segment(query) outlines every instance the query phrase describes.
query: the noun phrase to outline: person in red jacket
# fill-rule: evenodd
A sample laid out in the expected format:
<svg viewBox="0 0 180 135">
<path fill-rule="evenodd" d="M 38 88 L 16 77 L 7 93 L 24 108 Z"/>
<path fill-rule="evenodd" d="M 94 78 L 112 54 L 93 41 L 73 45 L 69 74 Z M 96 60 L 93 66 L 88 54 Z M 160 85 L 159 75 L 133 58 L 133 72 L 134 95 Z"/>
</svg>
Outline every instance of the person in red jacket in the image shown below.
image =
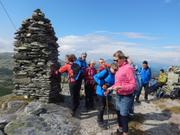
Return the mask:
<svg viewBox="0 0 180 135">
<path fill-rule="evenodd" d="M 88 68 L 86 68 L 85 73 L 85 105 L 87 109 L 92 109 L 94 106 L 94 99 L 93 99 L 95 91 L 95 82 L 93 77 L 97 72 L 97 71 L 94 66 L 95 66 L 96 62 L 92 60 L 89 64 Z"/>
<path fill-rule="evenodd" d="M 110 64 L 107 64 L 103 58 L 100 58 L 99 61 L 99 66 L 100 64 L 99 68 L 99 72 L 105 69 L 105 68 L 109 68 L 110 66 Z"/>
<path fill-rule="evenodd" d="M 63 73 L 64 73 L 64 72 L 68 74 L 68 80 L 70 92 L 70 94 L 72 98 L 71 97 L 72 101 L 72 115 L 75 116 L 75 114 L 80 102 L 80 90 L 81 86 L 80 86 L 81 84 L 79 79 L 77 80 L 75 80 L 74 75 L 72 68 L 72 66 L 74 63 L 76 59 L 76 56 L 73 54 L 69 55 L 66 55 L 65 60 L 65 65 L 63 65 L 63 66 L 59 68 L 58 72 Z"/>
</svg>

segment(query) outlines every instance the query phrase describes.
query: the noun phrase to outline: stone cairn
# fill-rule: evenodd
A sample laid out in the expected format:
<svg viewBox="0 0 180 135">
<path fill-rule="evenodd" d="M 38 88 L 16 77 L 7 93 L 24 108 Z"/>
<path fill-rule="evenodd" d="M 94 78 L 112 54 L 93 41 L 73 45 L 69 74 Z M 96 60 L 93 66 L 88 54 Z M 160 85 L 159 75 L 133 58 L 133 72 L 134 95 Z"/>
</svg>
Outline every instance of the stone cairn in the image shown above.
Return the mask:
<svg viewBox="0 0 180 135">
<path fill-rule="evenodd" d="M 170 90 L 170 91 L 174 89 L 178 89 L 176 88 L 180 89 L 180 66 L 171 66 L 170 68 L 169 66 L 168 73 L 168 80 L 167 85 L 169 86 Z"/>
<path fill-rule="evenodd" d="M 61 97 L 59 93 L 61 91 L 60 84 L 60 76 L 55 74 L 54 75 L 54 71 L 58 69 L 60 65 L 59 66 L 58 59 L 58 49 L 59 45 L 56 42 L 58 37 L 55 37 L 55 33 L 49 19 L 45 18 L 44 12 L 43 14 L 40 9 L 36 9 L 33 13 L 32 17 L 22 22 L 22 25 L 16 33 L 14 47 L 15 45 L 14 62 L 14 80 L 15 86 L 14 93 L 17 95 L 22 95 L 33 99 L 37 99 L 43 102 L 55 102 L 56 100 L 60 100 Z"/>
</svg>

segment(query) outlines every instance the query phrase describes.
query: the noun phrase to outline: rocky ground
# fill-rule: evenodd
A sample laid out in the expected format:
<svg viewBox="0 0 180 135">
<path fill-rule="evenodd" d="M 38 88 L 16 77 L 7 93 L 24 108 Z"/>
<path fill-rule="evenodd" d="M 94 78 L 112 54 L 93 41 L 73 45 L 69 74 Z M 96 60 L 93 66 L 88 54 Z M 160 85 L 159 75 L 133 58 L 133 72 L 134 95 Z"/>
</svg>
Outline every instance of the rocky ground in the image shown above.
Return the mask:
<svg viewBox="0 0 180 135">
<path fill-rule="evenodd" d="M 109 128 L 105 130 L 99 127 L 96 120 L 97 118 L 97 109 L 87 111 L 84 106 L 84 99 L 81 100 L 81 104 L 75 117 L 71 117 L 70 104 L 70 98 L 67 85 L 63 89 L 63 93 L 65 96 L 65 103 L 57 104 L 47 104 L 23 99 L 23 97 L 18 97 L 11 95 L 6 96 L 0 99 L 0 107 L 1 105 L 0 114 L 0 135 L 51 135 L 113 135 L 116 130 L 118 126 L 116 120 L 116 114 L 111 110 L 109 117 L 109 121 L 107 121 L 107 114 L 105 114 L 105 119 L 108 124 Z M 141 104 L 135 104 L 135 114 L 134 119 L 130 120 L 129 127 L 130 127 L 129 134 L 132 135 L 180 135 L 180 101 L 178 100 L 165 99 L 157 100 L 152 97 L 150 103 L 147 103 L 142 100 Z"/>
<path fill-rule="evenodd" d="M 75 135 L 79 135 L 80 133 L 80 122 L 81 121 L 76 118 L 71 117 L 70 109 L 64 107 L 60 105 L 54 104 L 49 104 L 38 102 L 25 100 L 24 101 L 22 97 L 18 97 L 11 95 L 1 98 L 0 103 L 1 107 L 0 114 L 0 135 L 51 135 L 70 135 L 74 134 Z"/>
<path fill-rule="evenodd" d="M 139 104 L 135 103 L 135 114 L 134 118 L 130 120 L 129 124 L 130 130 L 130 135 L 179 135 L 180 133 L 180 101 L 178 100 L 164 99 L 156 99 L 152 96 L 150 96 L 150 103 L 147 103 L 142 100 L 141 104 Z M 108 117 L 106 113 L 104 117 L 107 123 L 108 120 L 108 124 L 109 128 L 105 130 L 99 127 L 96 120 L 97 120 L 97 109 L 87 111 L 84 106 L 84 100 L 81 100 L 81 104 L 79 108 L 79 111 L 77 112 L 76 117 L 80 119 L 81 134 L 84 135 L 110 135 L 115 133 L 118 126 L 116 120 L 116 114 L 112 111 L 110 111 L 109 118 L 107 121 Z M 69 95 L 69 91 L 66 91 L 66 86 L 64 89 L 64 93 L 65 95 Z"/>
</svg>

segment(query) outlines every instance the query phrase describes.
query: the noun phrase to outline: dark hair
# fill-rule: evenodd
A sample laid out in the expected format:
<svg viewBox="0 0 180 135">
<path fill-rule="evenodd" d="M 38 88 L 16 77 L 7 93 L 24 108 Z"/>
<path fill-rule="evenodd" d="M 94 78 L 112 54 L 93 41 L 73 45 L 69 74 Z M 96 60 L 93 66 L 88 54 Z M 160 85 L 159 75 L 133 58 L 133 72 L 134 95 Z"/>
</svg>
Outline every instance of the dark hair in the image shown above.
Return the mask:
<svg viewBox="0 0 180 135">
<path fill-rule="evenodd" d="M 146 65 L 149 63 L 145 60 L 144 59 L 143 64 L 147 64 Z"/>
<path fill-rule="evenodd" d="M 116 51 L 113 55 L 113 57 L 117 57 L 119 59 L 127 59 L 127 58 L 121 50 Z"/>
<path fill-rule="evenodd" d="M 164 69 L 160 69 L 161 72 L 164 73 Z"/>
<path fill-rule="evenodd" d="M 70 62 L 73 62 L 77 59 L 75 55 L 74 54 L 70 54 L 68 58 L 69 63 Z"/>
<path fill-rule="evenodd" d="M 118 69 L 118 65 L 115 63 L 113 63 L 109 66 L 112 68 L 117 70 Z"/>
</svg>

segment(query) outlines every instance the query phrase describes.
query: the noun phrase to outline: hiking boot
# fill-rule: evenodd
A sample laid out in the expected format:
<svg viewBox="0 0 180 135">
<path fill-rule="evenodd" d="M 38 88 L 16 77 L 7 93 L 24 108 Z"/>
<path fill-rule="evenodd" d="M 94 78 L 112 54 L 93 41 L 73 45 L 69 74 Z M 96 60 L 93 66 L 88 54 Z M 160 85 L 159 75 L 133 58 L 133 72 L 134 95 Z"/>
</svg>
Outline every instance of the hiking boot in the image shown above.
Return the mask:
<svg viewBox="0 0 180 135">
<path fill-rule="evenodd" d="M 71 113 L 72 117 L 75 117 L 76 113 L 76 111 L 72 111 Z"/>
<path fill-rule="evenodd" d="M 141 103 L 138 98 L 137 100 L 136 98 L 136 101 L 139 105 Z"/>
<path fill-rule="evenodd" d="M 131 121 L 133 119 L 135 114 L 133 113 L 129 113 L 128 117 Z"/>
<path fill-rule="evenodd" d="M 100 121 L 102 122 L 98 122 L 99 127 L 105 130 L 108 129 L 107 126 L 107 124 L 103 121 L 104 122 Z"/>
<path fill-rule="evenodd" d="M 117 135 L 121 135 L 123 132 L 122 128 L 118 128 L 116 132 Z"/>
<path fill-rule="evenodd" d="M 149 103 L 151 102 L 147 99 L 145 99 L 146 104 L 147 103 Z"/>
</svg>

